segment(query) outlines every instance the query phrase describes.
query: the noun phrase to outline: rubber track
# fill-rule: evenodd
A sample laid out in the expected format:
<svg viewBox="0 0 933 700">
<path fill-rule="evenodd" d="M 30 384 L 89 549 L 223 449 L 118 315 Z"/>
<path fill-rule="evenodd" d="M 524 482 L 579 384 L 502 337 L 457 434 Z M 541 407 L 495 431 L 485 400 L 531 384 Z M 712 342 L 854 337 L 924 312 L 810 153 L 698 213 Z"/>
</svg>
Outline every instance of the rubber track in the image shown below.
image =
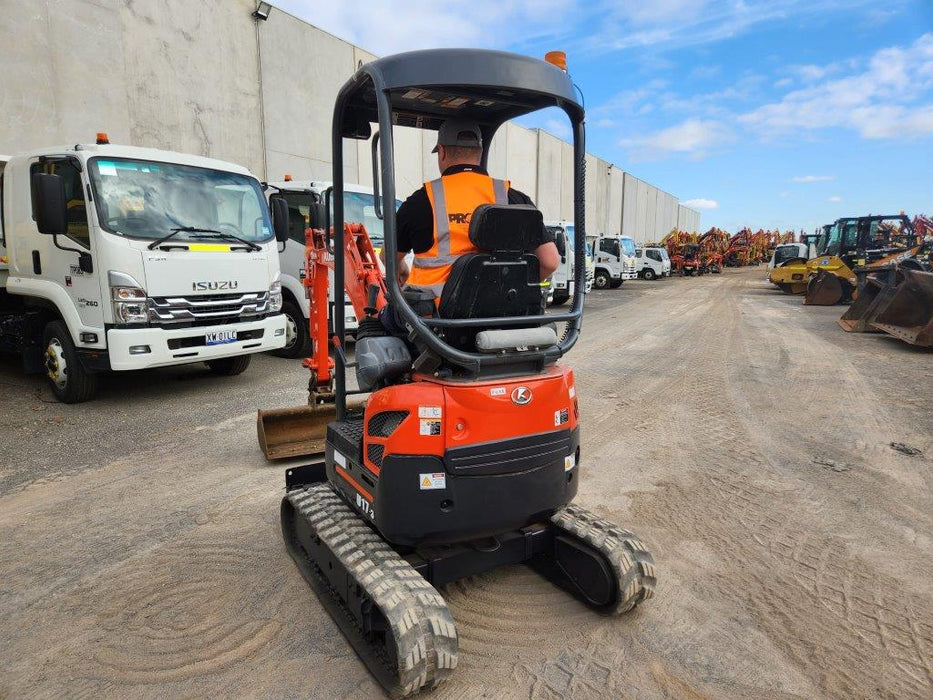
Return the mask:
<svg viewBox="0 0 933 700">
<path fill-rule="evenodd" d="M 654 561 L 646 546 L 634 533 L 620 528 L 611 522 L 600 518 L 584 508 L 571 504 L 554 514 L 550 519 L 554 525 L 598 551 L 605 557 L 615 573 L 617 584 L 617 599 L 603 608 L 605 613 L 617 615 L 626 613 L 653 596 L 657 580 Z"/>
<path fill-rule="evenodd" d="M 382 681 L 387 675 L 374 672 L 392 697 L 404 697 L 438 685 L 446 679 L 457 665 L 458 641 L 454 620 L 444 600 L 437 590 L 387 544 L 325 483 L 292 490 L 287 496 L 297 512 L 296 516 L 304 517 L 314 532 L 338 559 L 351 577 L 368 595 L 387 620 L 396 644 L 397 668 L 387 670 L 394 673 L 395 683 L 391 686 Z M 388 666 L 394 665 L 382 650 L 371 649 L 376 662 Z M 362 633 L 355 619 L 346 611 L 351 623 Z M 342 603 L 337 593 L 328 585 L 332 596 Z M 318 577 L 326 581 L 325 577 L 318 571 Z"/>
</svg>

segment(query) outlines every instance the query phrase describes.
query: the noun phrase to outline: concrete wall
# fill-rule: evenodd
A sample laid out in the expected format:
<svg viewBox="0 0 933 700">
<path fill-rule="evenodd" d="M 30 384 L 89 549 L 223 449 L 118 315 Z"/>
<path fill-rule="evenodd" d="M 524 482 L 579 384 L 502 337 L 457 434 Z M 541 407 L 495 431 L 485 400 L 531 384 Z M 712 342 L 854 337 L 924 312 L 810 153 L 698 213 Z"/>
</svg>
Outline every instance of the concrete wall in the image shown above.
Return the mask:
<svg viewBox="0 0 933 700">
<path fill-rule="evenodd" d="M 245 165 L 261 178 L 278 180 L 287 173 L 298 179 L 332 179 L 331 128 L 333 101 L 341 85 L 361 65 L 375 56 L 276 8 L 264 23 L 251 18 L 255 0 L 160 0 L 156 3 L 122 0 L 36 0 L 0 14 L 0 113 L 0 153 L 14 153 L 33 148 L 92 141 L 98 131 L 107 131 L 114 142 L 177 150 L 216 157 Z M 680 206 L 676 199 L 593 155 L 586 154 L 586 225 L 589 233 L 628 234 L 640 242 L 660 238 L 675 224 L 692 231 L 699 228 L 699 214 Z M 490 146 L 489 169 L 494 176 L 507 177 L 538 204 L 547 219 L 573 219 L 573 146 L 546 132 L 509 124 L 501 128 Z M 398 127 L 394 129 L 397 196 L 405 198 L 425 181 L 438 177 L 434 133 Z M 344 174 L 348 181 L 372 184 L 370 143 L 344 140 Z"/>
<path fill-rule="evenodd" d="M 678 228 L 691 233 L 695 232 L 702 233 L 700 230 L 700 213 L 682 205 L 678 205 Z"/>
</svg>

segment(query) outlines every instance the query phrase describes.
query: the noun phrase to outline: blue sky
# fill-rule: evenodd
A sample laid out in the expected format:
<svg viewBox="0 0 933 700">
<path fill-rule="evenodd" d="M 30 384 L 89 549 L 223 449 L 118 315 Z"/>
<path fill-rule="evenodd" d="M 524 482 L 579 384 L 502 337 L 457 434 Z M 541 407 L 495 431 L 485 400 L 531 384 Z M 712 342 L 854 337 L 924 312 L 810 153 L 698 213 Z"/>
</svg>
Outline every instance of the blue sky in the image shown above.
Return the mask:
<svg viewBox="0 0 933 700">
<path fill-rule="evenodd" d="M 716 225 L 733 232 L 743 226 L 808 230 L 842 216 L 866 213 L 933 212 L 933 0 L 566 0 L 430 1 L 351 0 L 326 4 L 311 0 L 280 0 L 275 4 L 322 28 L 378 54 L 441 46 L 491 47 L 539 56 L 554 48 L 567 51 L 569 70 L 587 100 L 587 149 L 701 209 L 703 229 Z M 548 113 L 524 122 L 566 136 L 566 124 Z"/>
</svg>

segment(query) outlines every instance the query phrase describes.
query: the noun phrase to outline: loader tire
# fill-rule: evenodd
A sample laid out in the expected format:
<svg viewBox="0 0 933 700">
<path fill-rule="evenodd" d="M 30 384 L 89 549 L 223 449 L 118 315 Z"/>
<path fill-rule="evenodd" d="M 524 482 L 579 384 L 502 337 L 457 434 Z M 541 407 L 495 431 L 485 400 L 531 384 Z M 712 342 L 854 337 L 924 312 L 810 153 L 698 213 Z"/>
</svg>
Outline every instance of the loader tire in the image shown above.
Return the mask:
<svg viewBox="0 0 933 700">
<path fill-rule="evenodd" d="M 212 373 L 219 376 L 235 376 L 243 373 L 249 366 L 252 355 L 242 355 L 239 356 L 208 361 L 206 363 Z"/>
</svg>

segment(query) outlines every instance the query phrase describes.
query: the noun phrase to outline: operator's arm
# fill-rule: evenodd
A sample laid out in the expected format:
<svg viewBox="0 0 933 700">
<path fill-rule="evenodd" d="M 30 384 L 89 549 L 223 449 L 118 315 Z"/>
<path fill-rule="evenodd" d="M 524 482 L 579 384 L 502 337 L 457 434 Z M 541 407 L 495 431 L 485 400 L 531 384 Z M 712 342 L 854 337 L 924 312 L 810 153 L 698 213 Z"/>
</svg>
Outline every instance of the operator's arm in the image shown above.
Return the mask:
<svg viewBox="0 0 933 700">
<path fill-rule="evenodd" d="M 546 227 L 542 226 L 541 244 L 533 251 L 539 262 L 539 277 L 541 281 L 548 279 L 556 270 L 560 263 L 560 255 L 555 243 L 553 235 L 549 233 Z M 535 206 L 530 197 L 514 188 L 510 188 L 508 195 L 509 204 L 521 204 Z"/>
<path fill-rule="evenodd" d="M 423 186 L 411 195 L 399 208 L 396 214 L 397 268 L 399 284 L 404 285 L 411 271 L 405 257 L 412 251 L 417 254 L 426 252 L 433 247 L 433 215 L 429 199 Z"/>
<path fill-rule="evenodd" d="M 547 279 L 555 272 L 559 265 L 560 257 L 556 245 L 553 241 L 548 241 L 539 246 L 534 252 L 539 261 L 539 276 L 541 280 Z"/>
</svg>

